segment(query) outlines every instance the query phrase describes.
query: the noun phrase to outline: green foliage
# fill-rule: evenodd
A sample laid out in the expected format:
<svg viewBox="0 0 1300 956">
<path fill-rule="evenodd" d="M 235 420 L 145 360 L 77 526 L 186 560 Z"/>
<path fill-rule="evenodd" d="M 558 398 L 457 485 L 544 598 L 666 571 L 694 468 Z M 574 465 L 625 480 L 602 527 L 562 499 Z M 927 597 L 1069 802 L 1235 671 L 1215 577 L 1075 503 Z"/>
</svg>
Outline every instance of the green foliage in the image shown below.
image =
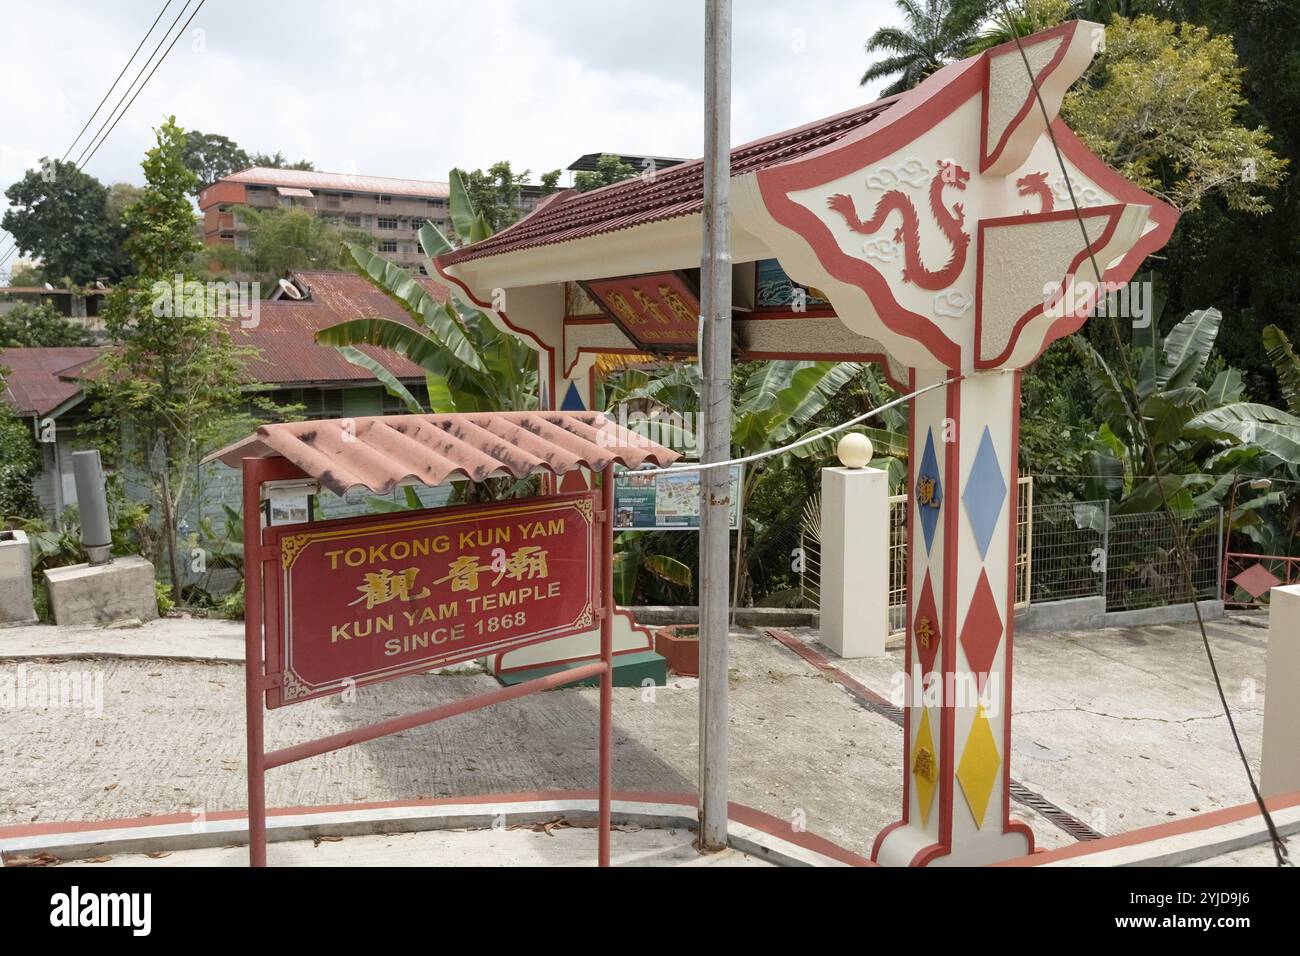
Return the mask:
<svg viewBox="0 0 1300 956">
<path fill-rule="evenodd" d="M 578 192 L 586 192 L 630 178 L 637 174 L 635 167 L 623 161 L 617 154 L 603 154 L 599 157 L 596 171 L 577 171 L 574 177 L 574 186 Z"/>
<path fill-rule="evenodd" d="M 0 315 L 0 348 L 23 347 L 60 347 L 89 345 L 95 340 L 85 327 L 62 316 L 56 308 L 48 303 L 33 303 L 21 302 L 9 311 Z"/>
<path fill-rule="evenodd" d="M 562 175 L 562 170 L 556 169 L 543 174 L 540 178 L 539 182 L 542 188 L 544 194 L 549 194 L 558 190 L 559 186 L 559 181 Z"/>
<path fill-rule="evenodd" d="M 379 369 L 354 348 L 366 344 L 399 354 L 426 370 L 431 412 L 510 410 L 536 408 L 537 375 L 535 354 L 515 336 L 501 333 L 481 310 L 453 301 L 439 304 L 410 273 L 357 246 L 349 246 L 356 269 L 407 311 L 411 324 L 377 318 L 353 320 L 317 332 L 318 343 L 339 347 L 349 360 L 376 373 Z M 388 376 L 379 376 L 390 392 L 405 402 L 412 411 L 423 411 L 408 392 Z M 426 224 L 420 238 L 427 254 L 436 256 L 438 245 L 431 247 L 429 234 L 438 232 L 431 224 Z M 447 239 L 437 234 L 434 243 L 445 244 Z"/>
<path fill-rule="evenodd" d="M 155 594 L 159 615 L 163 617 L 169 616 L 175 609 L 176 603 L 172 596 L 173 586 L 155 579 L 154 584 Z"/>
<path fill-rule="evenodd" d="M 1057 25 L 1069 17 L 1071 10 L 1070 0 L 1017 0 L 1007 5 L 1011 16 L 1010 23 L 997 3 L 991 5 L 990 19 L 967 49 L 967 55 L 973 55 L 1019 37 L 1023 37 Z"/>
<path fill-rule="evenodd" d="M 242 206 L 240 213 L 248 228 L 249 249 L 245 251 L 226 245 L 205 249 L 204 254 L 213 254 L 226 269 L 256 276 L 267 286 L 274 286 L 276 279 L 294 270 L 334 270 L 347 268 L 351 261 L 344 247 L 347 242 L 372 246 L 375 240 L 368 234 L 359 230 L 338 228 L 328 218 L 315 216 L 306 210 L 288 207 L 273 207 L 264 211 Z"/>
<path fill-rule="evenodd" d="M 514 223 L 520 216 L 519 204 L 522 185 L 528 182 L 530 171 L 513 172 L 509 161 L 499 161 L 485 170 L 467 171 L 453 168 L 450 178 L 453 191 L 462 188 L 469 205 L 486 226 L 486 233 L 474 228 L 473 219 L 458 221 L 454 209 L 452 216 L 454 228 L 462 240 L 472 242 L 492 234 Z"/>
<path fill-rule="evenodd" d="M 1270 325 L 1263 330 L 1263 341 L 1268 358 L 1272 363 L 1280 382 L 1281 392 L 1289 411 L 1300 416 L 1300 359 L 1294 351 L 1288 336 L 1278 326 Z"/>
<path fill-rule="evenodd" d="M 1166 497 L 1175 509 L 1185 512 L 1223 502 L 1238 477 L 1268 477 L 1284 466 L 1293 471 L 1300 462 L 1300 418 L 1278 409 L 1245 400 L 1240 372 L 1229 367 L 1215 366 L 1210 359 L 1223 318 L 1216 309 L 1190 313 L 1169 333 L 1160 350 L 1150 349 L 1142 357 L 1136 388 L 1137 409 L 1130 409 L 1129 392 L 1099 352 L 1079 335 L 1069 340 L 1090 381 L 1100 420 L 1095 436 L 1089 473 L 1106 476 L 1094 481 L 1090 493 L 1119 500 L 1119 514 L 1158 510 Z M 1131 415 L 1135 411 L 1146 423 L 1145 435 Z M 1246 525 L 1261 521 L 1257 511 L 1244 520 Z M 1158 485 L 1151 467 L 1152 460 L 1163 476 Z"/>
<path fill-rule="evenodd" d="M 37 514 L 11 522 L 27 534 L 32 551 L 32 579 L 38 617 L 43 621 L 50 621 L 50 610 L 43 572 L 48 569 L 87 562 L 88 557 L 81 543 L 79 513 L 74 505 L 65 511 L 53 525 Z M 145 504 L 126 500 L 119 481 L 110 476 L 108 487 L 108 506 L 110 522 L 111 552 L 115 557 L 148 551 L 156 537 L 149 520 L 149 507 Z"/>
<path fill-rule="evenodd" d="M 57 285 L 65 279 L 84 286 L 100 276 L 115 281 L 129 273 L 129 264 L 123 250 L 124 226 L 109 210 L 109 192 L 96 178 L 78 169 L 74 163 L 42 158 L 40 169 L 30 170 L 4 192 L 11 206 L 0 220 L 0 227 L 10 232 L 21 254 L 39 256 L 45 280 Z"/>
<path fill-rule="evenodd" d="M 760 453 L 790 443 L 875 407 L 886 392 L 876 373 L 856 363 L 777 361 L 737 364 L 733 370 L 732 454 L 739 457 Z M 746 467 L 741 493 L 742 529 L 737 541 L 741 568 L 736 590 L 742 597 L 749 593 L 752 578 L 757 575 L 763 588 L 788 586 L 787 576 L 771 575 L 771 568 L 784 564 L 818 468 L 833 454 L 839 433 L 795 451 L 787 462 L 785 455 Z M 701 385 L 699 367 L 693 363 L 673 363 L 656 373 L 626 368 L 607 381 L 602 400 L 609 410 L 620 404 L 649 417 L 656 411 L 698 414 Z M 653 424 L 638 422 L 629 414 L 629 427 L 656 440 L 683 450 L 694 447 L 695 436 L 687 429 L 675 434 Z M 905 457 L 907 440 L 890 428 L 903 423 L 901 415 L 885 418 L 886 428 L 865 428 L 881 450 L 890 449 Z M 892 466 L 896 480 L 902 472 L 901 462 L 887 457 L 872 462 L 879 468 Z M 779 485 L 783 490 L 765 499 L 768 490 Z M 640 590 L 649 586 L 644 574 L 636 586 Z M 770 507 L 753 507 L 766 499 Z"/>
<path fill-rule="evenodd" d="M 41 470 L 41 456 L 28 423 L 21 420 L 9 402 L 0 401 L 0 523 L 16 518 L 33 517 L 39 514 L 39 503 L 34 492 L 33 484 Z M 4 393 L 6 369 L 0 368 L 0 394 Z"/>
<path fill-rule="evenodd" d="M 1131 20 L 1116 15 L 1107 26 L 1105 50 L 1097 60 L 1089 81 L 1076 87 L 1066 96 L 1061 113 L 1092 150 L 1135 184 L 1162 197 L 1180 209 L 1194 209 L 1211 193 L 1221 197 L 1230 209 L 1258 214 L 1271 209 L 1263 194 L 1280 184 L 1287 162 L 1273 152 L 1268 128 L 1241 124 L 1239 117 L 1246 103 L 1241 93 L 1242 71 L 1230 36 L 1213 35 L 1204 27 L 1141 16 Z"/>
<path fill-rule="evenodd" d="M 197 130 L 188 130 L 182 160 L 195 177 L 194 196 L 204 187 L 236 172 L 254 165 L 251 161 L 249 155 L 232 140 L 221 134 L 207 134 Z"/>
<path fill-rule="evenodd" d="M 689 601 L 694 576 L 691 566 L 673 555 L 656 552 L 654 536 L 641 531 L 622 531 L 617 535 L 613 566 L 613 581 L 616 603 L 624 607 L 640 602 L 655 603 L 678 603 L 684 594 Z"/>
<path fill-rule="evenodd" d="M 862 76 L 860 84 L 864 86 L 880 79 L 897 77 L 881 91 L 884 96 L 893 95 L 914 87 L 946 64 L 962 57 L 975 38 L 978 25 L 985 14 L 987 3 L 976 0 L 894 0 L 905 21 L 904 27 L 885 27 L 876 31 L 866 42 L 866 53 L 884 56 L 872 64 Z"/>
<path fill-rule="evenodd" d="M 314 164 L 310 161 L 303 159 L 291 162 L 278 150 L 273 154 L 258 152 L 252 154 L 249 160 L 249 165 L 264 168 L 272 168 L 302 171 L 315 171 Z"/>
<path fill-rule="evenodd" d="M 169 295 L 176 275 L 184 276 L 199 247 L 189 196 L 196 178 L 183 162 L 185 135 L 171 118 L 157 130 L 157 146 L 147 153 L 143 166 L 146 184 L 140 198 L 124 215 L 132 233 L 128 242 L 138 273 L 133 281 L 114 290 L 104 314 L 109 336 L 120 345 L 96 363 L 89 389 L 99 437 L 105 450 L 124 464 L 132 467 L 147 481 L 162 525 L 161 544 L 169 559 L 171 584 L 179 585 L 181 579 L 175 528 L 202 455 L 237 431 L 251 430 L 251 422 L 242 422 L 245 351 L 233 346 L 229 319 L 181 307 Z"/>
<path fill-rule="evenodd" d="M 8 282 L 9 287 L 41 287 L 47 280 L 45 274 L 39 265 L 30 260 L 20 259 L 11 267 Z"/>
</svg>

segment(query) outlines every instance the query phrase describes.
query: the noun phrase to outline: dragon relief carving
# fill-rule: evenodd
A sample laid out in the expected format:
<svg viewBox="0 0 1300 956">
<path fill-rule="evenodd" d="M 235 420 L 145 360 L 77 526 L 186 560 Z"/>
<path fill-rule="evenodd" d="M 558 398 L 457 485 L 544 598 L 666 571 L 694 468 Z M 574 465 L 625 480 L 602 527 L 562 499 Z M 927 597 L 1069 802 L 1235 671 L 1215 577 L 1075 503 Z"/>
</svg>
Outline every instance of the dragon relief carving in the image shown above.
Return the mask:
<svg viewBox="0 0 1300 956">
<path fill-rule="evenodd" d="M 1041 203 L 1041 207 L 1038 211 L 1039 215 L 1054 212 L 1055 199 L 1052 188 L 1047 184 L 1047 172 L 1035 172 L 1026 174 L 1018 179 L 1016 183 L 1019 194 L 1023 196 L 1039 196 Z M 1025 209 L 1022 214 L 1030 215 L 1032 211 Z"/>
<path fill-rule="evenodd" d="M 903 281 L 933 291 L 945 289 L 955 281 L 964 268 L 971 237 L 964 231 L 964 209 L 962 203 L 955 203 L 950 213 L 941 196 L 946 187 L 964 191 L 970 178 L 969 172 L 955 163 L 939 160 L 928 189 L 930 210 L 942 233 L 952 245 L 952 254 L 947 263 L 937 270 L 928 269 L 920 257 L 920 226 L 918 213 L 912 199 L 899 190 L 891 190 L 882 196 L 869 219 L 865 222 L 860 219 L 853 199 L 845 194 L 832 195 L 828 201 L 829 207 L 842 216 L 850 229 L 860 234 L 869 235 L 879 231 L 892 213 L 898 212 L 903 220 L 894 233 L 894 240 L 902 246 L 904 254 Z"/>
</svg>

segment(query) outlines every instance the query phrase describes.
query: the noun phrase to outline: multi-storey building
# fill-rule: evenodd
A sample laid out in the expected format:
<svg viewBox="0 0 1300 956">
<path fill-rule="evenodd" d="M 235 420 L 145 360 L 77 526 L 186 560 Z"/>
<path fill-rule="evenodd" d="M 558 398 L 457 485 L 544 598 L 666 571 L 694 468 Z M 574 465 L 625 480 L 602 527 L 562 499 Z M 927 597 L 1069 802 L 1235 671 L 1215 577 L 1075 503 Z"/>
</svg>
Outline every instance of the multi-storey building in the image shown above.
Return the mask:
<svg viewBox="0 0 1300 956">
<path fill-rule="evenodd" d="M 367 232 L 377 239 L 376 250 L 390 260 L 410 268 L 420 268 L 424 260 L 418 242 L 418 230 L 429 219 L 445 231 L 449 230 L 448 184 L 441 182 L 259 167 L 254 167 L 231 175 L 205 188 L 199 195 L 205 244 L 228 243 L 245 250 L 248 246 L 248 227 L 240 208 L 263 210 L 279 206 L 299 208 L 342 227 Z"/>
</svg>

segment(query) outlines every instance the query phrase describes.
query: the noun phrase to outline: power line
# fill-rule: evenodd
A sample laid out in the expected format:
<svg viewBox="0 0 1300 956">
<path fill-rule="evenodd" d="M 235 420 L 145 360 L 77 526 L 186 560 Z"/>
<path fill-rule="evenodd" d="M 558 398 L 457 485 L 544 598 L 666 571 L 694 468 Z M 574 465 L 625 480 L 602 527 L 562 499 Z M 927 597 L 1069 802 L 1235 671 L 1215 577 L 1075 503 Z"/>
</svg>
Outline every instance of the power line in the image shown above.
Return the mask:
<svg viewBox="0 0 1300 956">
<path fill-rule="evenodd" d="M 171 23 L 137 75 L 98 130 L 92 137 L 92 145 L 88 145 L 82 152 L 76 163 L 76 167 L 84 169 L 124 116 L 147 85 L 206 1 L 200 0 L 182 27 L 176 33 L 167 47 L 121 111 L 116 111 L 149 64 L 181 17 L 184 16 L 191 0 L 185 0 L 185 4 Z"/>
<path fill-rule="evenodd" d="M 60 162 L 65 162 L 99 112 L 131 65 L 147 40 L 152 33 L 171 4 L 172 0 L 165 0 L 162 7 L 117 76 L 107 90 L 61 158 Z M 17 240 L 11 236 L 10 239 L 12 246 L 0 256 L 0 269 L 17 252 L 18 248 Z M 163 40 L 170 31 L 170 26 L 164 34 Z M 177 19 L 185 12 L 183 8 Z M 127 89 L 134 85 L 134 79 Z M 158 46 L 152 51 L 156 54 Z M 138 73 L 135 80 L 139 79 L 140 74 Z M 144 66 L 142 66 L 140 73 L 143 73 Z M 149 60 L 154 56 L 151 52 Z M 187 7 L 189 0 L 185 0 Z M 149 61 L 146 60 L 145 67 Z M 172 22 L 173 27 L 176 21 Z"/>
<path fill-rule="evenodd" d="M 95 118 L 132 63 L 142 47 L 170 5 L 173 0 L 166 0 L 161 9 L 124 66 L 99 102 L 97 106 L 63 155 L 60 161 L 66 161 L 71 152 Z"/>
</svg>

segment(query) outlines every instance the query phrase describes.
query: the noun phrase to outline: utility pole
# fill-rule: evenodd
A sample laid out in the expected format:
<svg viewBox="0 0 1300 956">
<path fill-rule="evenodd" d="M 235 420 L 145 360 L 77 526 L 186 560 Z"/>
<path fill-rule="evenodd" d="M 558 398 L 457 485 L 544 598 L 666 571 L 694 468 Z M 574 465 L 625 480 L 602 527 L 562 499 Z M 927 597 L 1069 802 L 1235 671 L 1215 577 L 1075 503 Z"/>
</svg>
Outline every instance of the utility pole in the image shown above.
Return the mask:
<svg viewBox="0 0 1300 956">
<path fill-rule="evenodd" d="M 726 461 L 730 456 L 731 410 L 731 344 L 732 272 L 729 219 L 732 1 L 707 0 L 705 32 L 705 107 L 701 343 L 703 463 Z M 699 839 L 701 851 L 722 850 L 727 844 L 728 753 L 729 521 L 730 468 L 714 468 L 701 471 L 700 540 L 700 823 Z"/>
</svg>

